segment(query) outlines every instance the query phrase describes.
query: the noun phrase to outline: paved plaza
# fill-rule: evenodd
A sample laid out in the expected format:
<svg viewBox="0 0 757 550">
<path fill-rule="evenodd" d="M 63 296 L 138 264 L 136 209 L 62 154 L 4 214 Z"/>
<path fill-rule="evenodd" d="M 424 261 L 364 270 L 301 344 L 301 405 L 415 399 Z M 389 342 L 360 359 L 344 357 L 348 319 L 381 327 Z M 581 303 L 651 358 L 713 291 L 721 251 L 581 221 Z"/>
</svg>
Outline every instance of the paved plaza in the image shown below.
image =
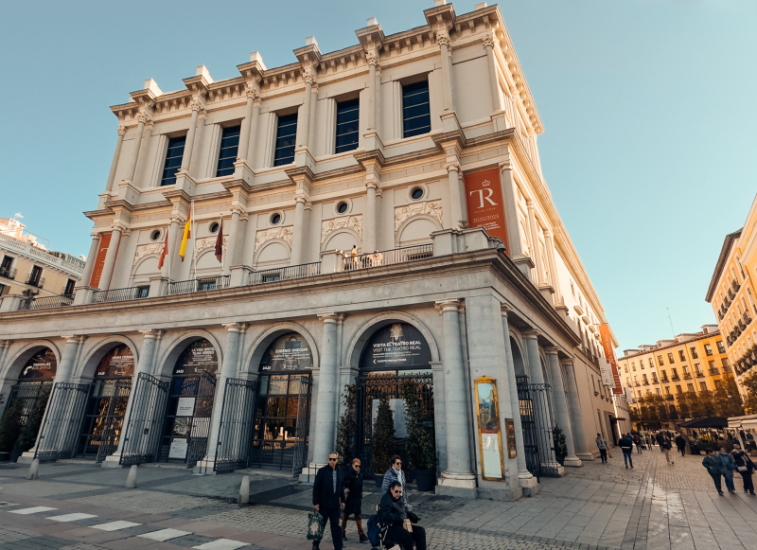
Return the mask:
<svg viewBox="0 0 757 550">
<path fill-rule="evenodd" d="M 252 504 L 241 508 L 235 503 L 242 473 L 199 477 L 177 468 L 140 467 L 137 489 L 124 489 L 128 470 L 113 470 L 82 463 L 41 464 L 39 480 L 26 481 L 27 467 L 19 465 L 0 465 L 0 549 L 116 550 L 133 548 L 160 549 L 198 548 L 207 550 L 310 549 L 305 536 L 311 489 L 288 477 L 255 470 L 250 471 Z M 574 548 L 588 549 L 669 550 L 757 549 L 757 498 L 744 494 L 737 475 L 737 495 L 718 496 L 698 456 L 676 457 L 675 465 L 669 467 L 657 448 L 634 455 L 635 469 L 624 469 L 621 451 L 615 450 L 609 464 L 588 461 L 582 469 L 569 469 L 567 478 L 542 480 L 542 492 L 539 496 L 510 503 L 461 499 L 424 493 L 411 494 L 411 499 L 427 530 L 430 549 L 528 550 Z M 367 482 L 363 511 L 373 510 L 379 496 Z M 369 548 L 369 544 L 356 544 L 355 525 L 348 525 L 348 548 Z M 321 548 L 332 548 L 328 536 Z"/>
</svg>

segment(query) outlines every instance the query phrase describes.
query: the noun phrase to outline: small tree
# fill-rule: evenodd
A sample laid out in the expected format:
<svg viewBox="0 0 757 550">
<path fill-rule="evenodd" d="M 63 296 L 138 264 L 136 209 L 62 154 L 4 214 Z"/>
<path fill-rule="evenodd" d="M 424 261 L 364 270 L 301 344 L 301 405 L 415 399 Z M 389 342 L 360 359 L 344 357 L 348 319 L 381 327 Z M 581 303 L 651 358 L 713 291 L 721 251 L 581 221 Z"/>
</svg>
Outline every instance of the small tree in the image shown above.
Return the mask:
<svg viewBox="0 0 757 550">
<path fill-rule="evenodd" d="M 719 387 L 717 387 L 714 393 L 714 408 L 717 416 L 727 417 L 736 416 L 744 415 L 744 410 L 741 398 L 737 386 L 732 376 L 724 379 Z"/>
<path fill-rule="evenodd" d="M 16 447 L 20 448 L 24 453 L 32 448 L 36 442 L 50 395 L 50 390 L 45 390 L 39 394 L 34 407 L 22 429 L 19 437 L 16 443 Z"/>
<path fill-rule="evenodd" d="M 380 398 L 377 417 L 374 427 L 372 441 L 372 467 L 375 473 L 379 475 L 388 470 L 391 465 L 391 458 L 395 451 L 395 434 L 393 412 L 389 405 L 389 400 L 387 394 L 382 394 Z"/>
<path fill-rule="evenodd" d="M 354 458 L 355 438 L 357 430 L 356 408 L 357 398 L 357 387 L 354 385 L 346 385 L 344 397 L 344 411 L 340 419 L 337 429 L 337 451 L 342 458 L 345 464 L 350 464 Z"/>
<path fill-rule="evenodd" d="M 568 452 L 565 434 L 560 427 L 556 425 L 552 430 L 553 436 L 553 441 L 555 454 L 558 462 L 562 463 L 563 459 L 566 457 Z"/>
<path fill-rule="evenodd" d="M 13 448 L 21 432 L 21 418 L 23 411 L 23 404 L 21 399 L 16 399 L 11 404 L 4 414 L 0 423 L 0 452 L 10 452 Z"/>
<path fill-rule="evenodd" d="M 420 396 L 418 390 L 418 383 L 406 379 L 402 386 L 402 394 L 405 401 L 407 425 L 406 449 L 408 456 L 409 468 L 416 470 L 432 470 L 436 464 L 436 455 L 434 438 L 424 426 Z"/>
<path fill-rule="evenodd" d="M 742 384 L 745 390 L 746 396 L 744 403 L 745 410 L 749 414 L 757 414 L 757 371 L 756 371 L 742 379 Z"/>
</svg>

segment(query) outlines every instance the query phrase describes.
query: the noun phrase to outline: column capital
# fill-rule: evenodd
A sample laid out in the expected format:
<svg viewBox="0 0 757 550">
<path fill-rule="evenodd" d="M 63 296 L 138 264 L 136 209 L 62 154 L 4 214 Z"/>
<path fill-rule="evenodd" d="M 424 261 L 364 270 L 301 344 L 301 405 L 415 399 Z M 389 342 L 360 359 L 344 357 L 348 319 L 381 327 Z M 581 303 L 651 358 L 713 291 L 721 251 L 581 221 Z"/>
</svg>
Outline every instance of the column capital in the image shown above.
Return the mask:
<svg viewBox="0 0 757 550">
<path fill-rule="evenodd" d="M 203 106 L 201 102 L 196 100 L 194 100 L 190 103 L 190 107 L 193 112 L 197 112 L 198 114 L 202 109 L 203 111 Z"/>
<path fill-rule="evenodd" d="M 573 358 L 561 358 L 560 363 L 564 366 L 568 368 L 573 368 L 574 364 L 574 362 Z"/>
<path fill-rule="evenodd" d="M 166 332 L 161 329 L 142 329 L 137 331 L 144 335 L 142 336 L 146 339 L 150 338 L 155 339 L 159 338 Z"/>
<path fill-rule="evenodd" d="M 546 354 L 549 355 L 553 355 L 557 356 L 559 349 L 555 346 L 550 346 L 543 348 Z"/>
<path fill-rule="evenodd" d="M 231 323 L 222 324 L 223 327 L 226 328 L 228 333 L 235 332 L 240 333 L 246 331 L 247 323 L 233 322 Z"/>
<path fill-rule="evenodd" d="M 69 342 L 74 342 L 78 344 L 82 343 L 87 339 L 87 335 L 64 335 L 60 336 L 68 343 Z"/>
<path fill-rule="evenodd" d="M 0 340 L 0 350 L 3 350 L 8 348 L 13 342 L 13 340 Z"/>
<path fill-rule="evenodd" d="M 490 32 L 485 35 L 482 41 L 483 41 L 483 46 L 488 47 L 493 49 L 496 43 L 497 43 L 497 39 L 495 34 L 494 32 Z"/>
<path fill-rule="evenodd" d="M 448 47 L 450 46 L 450 42 L 449 35 L 446 29 L 441 29 L 437 31 L 437 44 L 441 47 L 445 46 Z"/>
<path fill-rule="evenodd" d="M 507 317 L 513 310 L 513 308 L 511 304 L 507 303 L 502 303 L 501 306 L 501 312 L 503 316 Z"/>
<path fill-rule="evenodd" d="M 317 317 L 325 324 L 331 323 L 336 324 L 338 321 L 341 315 L 335 312 L 326 312 L 317 314 Z"/>
<path fill-rule="evenodd" d="M 251 100 L 256 101 L 260 99 L 260 93 L 256 86 L 250 85 L 248 85 L 245 90 L 246 95 L 248 99 L 253 99 Z"/>
<path fill-rule="evenodd" d="M 122 222 L 120 221 L 115 221 L 112 225 L 111 227 L 112 231 L 118 231 L 123 233 L 124 232 L 128 230 L 127 226 Z"/>
<path fill-rule="evenodd" d="M 499 162 L 499 167 L 500 171 L 511 171 L 513 168 L 512 163 L 509 158 L 506 160 L 502 160 L 504 161 Z"/>
<path fill-rule="evenodd" d="M 445 167 L 448 172 L 448 173 L 454 171 L 460 172 L 460 166 L 459 162 L 455 161 L 449 161 L 445 163 Z"/>
<path fill-rule="evenodd" d="M 317 85 L 317 82 L 315 70 L 310 67 L 308 67 L 302 70 L 303 77 L 303 81 L 307 84 L 313 85 Z"/>
<path fill-rule="evenodd" d="M 366 51 L 365 55 L 367 63 L 375 68 L 377 68 L 379 64 L 379 57 L 378 52 L 374 49 Z"/>
<path fill-rule="evenodd" d="M 117 132 L 120 137 L 122 137 L 125 135 L 126 131 L 126 127 L 123 125 L 119 125 L 117 128 Z"/>
<path fill-rule="evenodd" d="M 138 123 L 145 124 L 149 122 L 151 122 L 151 118 L 147 112 L 143 110 L 141 110 L 137 118 L 138 122 Z"/>
<path fill-rule="evenodd" d="M 541 334 L 538 330 L 534 329 L 529 329 L 522 332 L 523 337 L 529 339 L 536 339 Z"/>
<path fill-rule="evenodd" d="M 448 299 L 438 300 L 434 302 L 436 307 L 437 311 L 441 314 L 449 310 L 459 311 L 461 306 L 461 300 L 454 298 L 452 299 Z"/>
<path fill-rule="evenodd" d="M 240 216 L 245 213 L 244 211 L 241 207 L 237 206 L 233 206 L 230 208 L 230 212 L 233 216 L 233 214 L 236 214 Z"/>
</svg>

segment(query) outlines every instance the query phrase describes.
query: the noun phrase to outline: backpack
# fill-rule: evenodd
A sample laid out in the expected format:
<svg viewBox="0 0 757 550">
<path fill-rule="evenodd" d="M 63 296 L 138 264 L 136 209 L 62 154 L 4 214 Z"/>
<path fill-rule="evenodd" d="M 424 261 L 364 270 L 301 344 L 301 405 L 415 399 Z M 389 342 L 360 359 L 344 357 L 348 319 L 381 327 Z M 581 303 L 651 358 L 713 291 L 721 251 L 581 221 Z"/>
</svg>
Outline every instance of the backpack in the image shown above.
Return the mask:
<svg viewBox="0 0 757 550">
<path fill-rule="evenodd" d="M 378 523 L 377 515 L 376 514 L 369 516 L 367 523 L 367 535 L 371 544 L 373 548 L 380 548 L 383 538 L 384 533 L 381 532 L 385 530 Z"/>
</svg>

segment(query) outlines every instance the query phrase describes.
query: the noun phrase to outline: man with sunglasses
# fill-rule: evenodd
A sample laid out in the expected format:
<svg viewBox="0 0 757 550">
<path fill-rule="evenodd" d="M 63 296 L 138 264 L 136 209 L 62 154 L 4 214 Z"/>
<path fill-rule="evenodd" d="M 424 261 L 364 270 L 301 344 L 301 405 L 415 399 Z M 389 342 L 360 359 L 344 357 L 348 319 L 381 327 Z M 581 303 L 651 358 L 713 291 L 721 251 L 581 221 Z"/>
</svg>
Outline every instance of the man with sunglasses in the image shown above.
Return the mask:
<svg viewBox="0 0 757 550">
<path fill-rule="evenodd" d="M 342 532 L 339 523 L 341 511 L 345 508 L 344 493 L 344 475 L 338 467 L 338 455 L 335 451 L 328 456 L 328 464 L 318 470 L 313 487 L 313 503 L 315 510 L 321 514 L 325 520 L 329 520 L 333 545 L 335 550 L 342 550 L 343 546 Z M 319 550 L 319 542 L 313 542 L 313 550 Z"/>
<path fill-rule="evenodd" d="M 387 548 L 397 544 L 404 550 L 413 550 L 413 544 L 417 550 L 426 550 L 426 540 L 425 529 L 416 524 L 420 518 L 411 511 L 407 511 L 403 499 L 403 487 L 399 481 L 391 481 L 388 490 L 381 498 L 377 520 L 379 524 L 388 526 L 384 542 Z M 412 523 L 410 532 L 406 527 L 406 519 Z"/>
</svg>

